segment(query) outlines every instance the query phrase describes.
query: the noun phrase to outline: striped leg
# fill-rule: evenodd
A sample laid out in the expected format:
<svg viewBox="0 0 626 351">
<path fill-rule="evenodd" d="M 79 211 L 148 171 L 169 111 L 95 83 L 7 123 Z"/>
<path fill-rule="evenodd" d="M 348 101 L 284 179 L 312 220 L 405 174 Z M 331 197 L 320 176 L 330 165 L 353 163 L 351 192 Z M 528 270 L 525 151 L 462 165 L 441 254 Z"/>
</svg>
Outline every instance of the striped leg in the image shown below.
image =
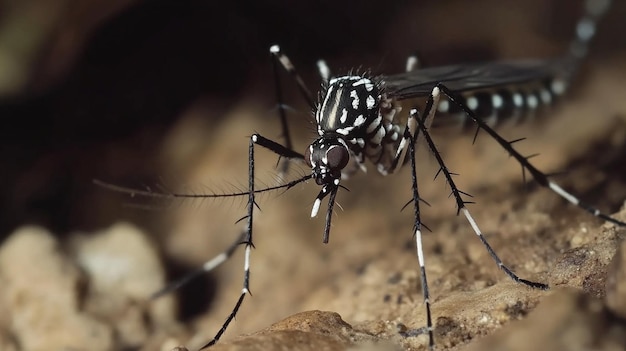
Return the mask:
<svg viewBox="0 0 626 351">
<path fill-rule="evenodd" d="M 242 234 L 224 251 L 206 262 L 200 267 L 185 275 L 181 278 L 169 284 L 162 289 L 152 294 L 151 298 L 155 299 L 172 292 L 187 284 L 192 280 L 200 276 L 213 270 L 229 259 L 239 246 L 244 243 L 247 233 L 242 231 Z"/>
<path fill-rule="evenodd" d="M 403 163 L 400 163 L 400 160 L 405 160 L 405 156 L 410 140 L 413 140 L 414 144 L 416 139 L 417 125 L 415 119 L 409 118 L 406 125 L 405 134 L 403 138 L 395 151 L 395 154 L 391 163 L 391 165 L 385 174 L 391 174 L 395 172 Z M 420 64 L 418 56 L 415 54 L 408 57 L 405 68 L 406 72 L 411 72 L 420 68 Z M 428 116 L 428 120 L 432 120 L 435 111 L 432 111 L 432 116 Z"/>
<path fill-rule="evenodd" d="M 316 107 L 311 93 L 305 84 L 303 80 L 296 70 L 290 59 L 283 53 L 278 45 L 271 45 L 270 52 L 274 59 L 272 61 L 273 67 L 276 97 L 278 104 L 278 109 L 282 136 L 285 140 L 285 146 L 289 149 L 293 149 L 293 145 L 289 131 L 286 113 L 286 105 L 285 105 L 280 82 L 280 76 L 278 66 L 279 63 L 295 80 L 301 94 L 312 110 Z M 323 80 L 328 81 L 330 71 L 324 61 L 319 61 L 318 66 Z M 286 161 L 282 161 L 279 167 L 279 177 L 281 180 L 287 172 L 290 164 Z"/>
<path fill-rule="evenodd" d="M 249 288 L 250 268 L 250 254 L 253 247 L 252 236 L 254 207 L 258 205 L 255 202 L 254 179 L 254 152 L 255 136 L 253 135 L 250 140 L 249 145 L 249 183 L 247 209 L 247 215 L 243 218 L 247 218 L 247 224 L 244 236 L 241 244 L 245 245 L 244 268 L 244 272 L 243 287 L 240 296 L 233 309 L 220 329 L 210 342 L 209 342 L 200 348 L 201 349 L 214 345 L 221 337 L 235 317 L 244 300 L 245 296 L 250 292 Z"/>
<path fill-rule="evenodd" d="M 445 94 L 451 103 L 458 105 L 464 112 L 478 127 L 486 132 L 511 156 L 517 160 L 525 171 L 529 172 L 538 184 L 549 189 L 562 198 L 595 216 L 620 226 L 626 226 L 626 222 L 621 221 L 602 212 L 598 209 L 582 201 L 572 194 L 563 189 L 560 185 L 550 180 L 546 174 L 540 171 L 528 161 L 530 157 L 526 157 L 519 153 L 512 145 L 521 139 L 508 141 L 502 137 L 484 121 L 476 116 L 465 104 L 460 103 L 461 98 L 455 94 L 443 84 L 438 84 L 433 90 L 429 101 L 438 99 L 441 93 Z"/>
<path fill-rule="evenodd" d="M 415 161 L 415 143 L 420 131 L 424 136 L 430 150 L 435 157 L 440 167 L 437 175 L 442 173 L 450 186 L 452 195 L 457 203 L 458 213 L 462 212 L 476 234 L 498 266 L 513 280 L 533 288 L 547 289 L 548 285 L 527 280 L 519 277 L 503 264 L 501 260 L 484 237 L 476 222 L 465 205 L 472 202 L 464 201 L 462 195 L 470 196 L 457 187 L 452 177 L 453 173 L 448 170 L 427 129 L 426 123 L 434 117 L 434 113 L 439 97 L 439 92 L 436 87 L 427 104 L 425 117 L 419 118 L 417 109 L 411 109 L 404 137 L 408 149 L 411 166 L 413 197 L 415 222 L 414 230 L 418 260 L 420 267 L 420 274 L 427 319 L 426 328 L 422 328 L 405 333 L 406 337 L 422 334 L 427 332 L 429 336 L 429 349 L 434 349 L 434 340 L 430 301 L 421 236 L 421 222 L 419 208 L 420 201 L 418 192 Z M 418 130 L 414 133 L 411 132 L 410 125 L 417 125 Z"/>
<path fill-rule="evenodd" d="M 93 179 L 94 184 L 115 192 L 129 195 L 134 198 L 141 197 L 171 201 L 184 200 L 224 198 L 231 197 L 250 196 L 250 191 L 254 194 L 281 190 L 285 191 L 313 177 L 309 174 L 280 185 L 258 189 L 252 184 L 251 190 L 226 193 L 196 194 L 170 192 L 164 189 L 157 190 L 147 189 L 146 190 L 116 185 L 99 180 Z M 252 242 L 247 238 L 252 236 L 245 230 L 241 234 L 226 250 L 207 261 L 200 267 L 187 274 L 181 278 L 169 284 L 160 290 L 152 294 L 151 298 L 155 299 L 172 292 L 183 286 L 192 280 L 215 269 L 230 258 L 239 246 Z M 284 157 L 292 159 L 303 159 L 303 155 L 290 150 L 279 144 L 268 140 L 260 136 L 256 135 L 253 141 L 258 144 Z M 246 219 L 250 216 L 245 216 L 237 222 Z M 253 182 L 253 174 L 249 181 Z M 254 159 L 250 158 L 251 164 Z M 248 205 L 248 211 L 251 211 Z"/>
<path fill-rule="evenodd" d="M 465 205 L 473 202 L 463 200 L 462 195 L 470 196 L 470 195 L 462 191 L 456 186 L 452 177 L 454 174 L 448 169 L 423 123 L 420 120 L 419 125 L 420 130 L 424 135 L 427 143 L 430 149 L 440 166 L 439 172 L 443 174 L 451 188 L 451 192 L 457 204 L 457 213 L 463 212 L 463 213 L 473 230 L 485 247 L 499 268 L 503 270 L 512 280 L 530 287 L 544 290 L 549 288 L 547 284 L 530 281 L 519 277 L 506 266 L 502 262 L 483 235 L 476 222 L 471 215 L 468 209 Z"/>
<path fill-rule="evenodd" d="M 417 117 L 413 118 L 411 113 L 407 122 L 406 129 L 410 135 L 415 136 L 411 139 L 406 137 L 407 132 L 405 130 L 405 137 L 401 140 L 397 149 L 389 170 L 388 173 L 393 173 L 404 164 L 402 161 L 406 159 L 405 154 L 409 148 L 411 143 L 415 144 L 417 140 L 418 130 L 418 122 Z M 428 130 L 433 123 L 435 114 L 438 110 L 435 108 L 430 108 L 433 104 L 436 105 L 440 96 L 436 96 L 432 102 L 430 100 L 425 110 L 426 114 L 423 118 L 422 122 Z"/>
<path fill-rule="evenodd" d="M 254 246 L 252 238 L 254 208 L 258 206 L 255 201 L 254 170 L 254 145 L 259 145 L 269 149 L 282 157 L 289 159 L 295 158 L 299 159 L 303 159 L 303 155 L 261 136 L 257 134 L 253 134 L 250 139 L 249 146 L 249 183 L 247 209 L 247 215 L 242 219 L 247 219 L 247 225 L 242 241 L 233 245 L 245 245 L 244 266 L 244 274 L 243 285 L 240 296 L 233 309 L 220 329 L 211 341 L 200 348 L 203 349 L 214 345 L 221 337 L 237 314 L 241 306 L 246 295 L 250 294 L 249 284 L 250 278 L 250 258 L 251 250 Z M 216 263 L 222 263 L 228 256 L 216 260 Z M 211 265 L 209 260 L 205 265 Z"/>
<path fill-rule="evenodd" d="M 272 45 L 270 48 L 270 52 L 278 61 L 283 67 L 293 78 L 296 82 L 302 96 L 312 109 L 315 108 L 315 105 L 312 93 L 309 90 L 306 86 L 303 80 L 296 70 L 290 59 L 283 53 L 278 45 Z M 321 76 L 324 76 L 323 72 Z M 275 73 L 277 70 L 275 68 Z"/>
<path fill-rule="evenodd" d="M 432 322 L 430 304 L 430 299 L 426 273 L 421 231 L 422 224 L 421 222 L 419 206 L 420 201 L 417 181 L 415 155 L 415 142 L 417 135 L 410 131 L 410 125 L 415 125 L 418 118 L 417 110 L 412 110 L 404 134 L 404 139 L 409 141 L 408 144 L 412 181 L 412 201 L 414 205 L 414 235 L 416 246 L 418 261 L 420 268 L 420 273 L 423 296 L 427 319 L 426 330 L 429 337 L 429 349 L 434 349 L 434 339 Z M 425 332 L 420 329 L 419 334 Z"/>
<path fill-rule="evenodd" d="M 485 247 L 499 268 L 503 270 L 509 277 L 515 281 L 533 288 L 543 289 L 547 289 L 548 285 L 520 278 L 507 267 L 503 263 L 492 248 L 483 235 L 475 220 L 474 219 L 465 205 L 472 202 L 463 200 L 463 195 L 470 196 L 470 195 L 460 190 L 456 185 L 452 177 L 454 174 L 446 166 L 429 133 L 425 124 L 426 119 L 418 120 L 418 125 L 419 131 L 423 134 L 427 144 L 434 156 L 440 167 L 437 175 L 443 174 L 451 189 L 451 194 L 455 199 L 457 206 L 457 214 L 462 212 L 471 226 L 473 230 Z M 437 109 L 437 105 L 439 100 L 442 85 L 440 84 L 434 88 L 430 97 L 426 105 L 427 116 Z M 461 106 L 468 114 L 473 114 L 467 107 Z M 485 127 L 489 128 L 481 119 L 480 121 Z M 451 101 L 455 101 L 452 97 L 446 94 Z M 471 117 L 477 119 L 476 117 Z"/>
<path fill-rule="evenodd" d="M 205 344 L 201 349 L 214 345 L 221 337 L 235 317 L 246 295 L 250 293 L 249 287 L 250 271 L 250 256 L 253 245 L 252 236 L 254 207 L 258 207 L 255 201 L 255 195 L 259 193 L 268 192 L 282 189 L 286 191 L 294 186 L 312 178 L 310 173 L 299 178 L 280 185 L 258 189 L 254 186 L 254 144 L 259 145 L 285 158 L 304 160 L 303 155 L 255 133 L 250 139 L 249 150 L 249 190 L 229 193 L 195 194 L 190 194 L 171 192 L 164 190 L 145 190 L 115 185 L 98 180 L 94 180 L 95 184 L 115 192 L 126 194 L 133 197 L 137 196 L 141 197 L 162 199 L 171 201 L 188 199 L 209 198 L 219 198 L 248 196 L 247 209 L 247 214 L 238 221 L 247 219 L 247 225 L 245 230 L 225 251 L 206 262 L 202 266 L 153 294 L 151 298 L 157 298 L 173 291 L 188 283 L 188 282 L 204 273 L 209 272 L 216 268 L 229 259 L 239 246 L 245 245 L 244 272 L 243 287 L 240 295 L 233 309 L 220 329 L 211 341 Z"/>
<path fill-rule="evenodd" d="M 321 78 L 323 82 L 323 84 L 328 84 L 330 79 L 331 74 L 330 70 L 328 66 L 324 60 L 318 60 L 317 64 L 319 73 Z"/>
<path fill-rule="evenodd" d="M 401 161 L 408 157 L 410 161 L 412 182 L 412 198 L 408 204 L 413 203 L 414 207 L 414 222 L 413 233 L 416 244 L 416 252 L 420 269 L 420 274 L 423 297 L 427 320 L 426 327 L 408 331 L 400 334 L 407 337 L 414 336 L 428 333 L 429 339 L 429 350 L 434 349 L 434 337 L 430 304 L 430 297 L 425 266 L 425 262 L 422 241 L 422 227 L 426 227 L 421 222 L 419 203 L 423 201 L 419 196 L 416 168 L 415 153 L 415 147 L 418 134 L 418 114 L 417 110 L 413 109 L 410 114 L 405 127 L 403 137 L 398 146 L 390 168 L 388 173 L 394 173 Z M 425 120 L 432 120 L 432 116 L 427 116 Z M 431 109 L 430 114 L 434 116 L 434 110 Z"/>
</svg>

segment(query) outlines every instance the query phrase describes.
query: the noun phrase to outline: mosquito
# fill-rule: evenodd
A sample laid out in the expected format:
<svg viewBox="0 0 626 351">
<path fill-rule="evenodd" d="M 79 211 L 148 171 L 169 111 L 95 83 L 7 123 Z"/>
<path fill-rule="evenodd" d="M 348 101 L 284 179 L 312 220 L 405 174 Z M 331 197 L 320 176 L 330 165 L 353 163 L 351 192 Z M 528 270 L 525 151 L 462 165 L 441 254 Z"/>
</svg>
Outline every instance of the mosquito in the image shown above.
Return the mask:
<svg viewBox="0 0 626 351">
<path fill-rule="evenodd" d="M 147 197 L 180 198 L 206 198 L 247 197 L 246 226 L 241 235 L 222 253 L 209 260 L 201 267 L 157 292 L 154 297 L 169 293 L 196 277 L 214 269 L 226 261 L 240 246 L 244 247 L 244 273 L 242 291 L 231 312 L 214 338 L 201 348 L 210 347 L 220 339 L 237 314 L 249 290 L 253 228 L 257 194 L 281 189 L 285 191 L 301 183 L 312 180 L 321 188 L 311 209 L 311 217 L 318 216 L 323 200 L 328 199 L 322 241 L 329 243 L 332 216 L 337 194 L 343 187 L 342 182 L 358 169 L 365 169 L 366 161 L 371 162 L 382 175 L 391 175 L 405 165 L 410 166 L 412 198 L 405 206 L 413 206 L 413 235 L 416 246 L 427 325 L 407 335 L 427 334 L 429 350 L 435 347 L 430 299 L 422 241 L 422 225 L 416 168 L 415 149 L 418 138 L 422 138 L 439 166 L 437 174 L 445 178 L 457 207 L 457 215 L 463 214 L 473 231 L 500 269 L 514 281 L 534 289 L 549 289 L 548 285 L 521 278 L 505 265 L 490 245 L 467 207 L 469 195 L 456 186 L 452 172 L 448 169 L 429 132 L 430 128 L 460 115 L 463 119 L 489 135 L 541 186 L 547 188 L 572 204 L 606 221 L 624 227 L 626 223 L 604 213 L 565 190 L 533 165 L 528 158 L 517 151 L 513 145 L 524 139 L 506 140 L 494 130 L 496 122 L 535 111 L 543 105 L 551 104 L 565 93 L 587 51 L 598 21 L 610 6 L 610 0 L 586 0 L 584 15 L 577 24 L 575 36 L 566 55 L 556 59 L 465 64 L 419 69 L 415 56 L 408 59 L 406 72 L 394 75 L 351 74 L 333 77 L 324 61 L 318 61 L 318 67 L 322 81 L 322 88 L 316 100 L 290 61 L 277 44 L 270 47 L 275 77 L 275 85 L 284 144 L 255 133 L 249 138 L 248 155 L 248 189 L 238 192 L 203 195 L 138 190 L 96 181 L 100 185 L 115 191 Z M 313 111 L 317 137 L 302 153 L 294 150 L 289 132 L 279 75 L 280 66 L 292 76 L 302 96 Z M 284 160 L 303 163 L 311 169 L 310 173 L 291 181 L 259 189 L 255 188 L 255 153 L 257 145 L 274 153 Z M 399 102 L 415 98 L 426 98 L 425 107 L 410 107 L 406 124 L 396 121 L 402 111 Z M 284 162 L 280 172 L 285 171 L 288 163 Z"/>
</svg>

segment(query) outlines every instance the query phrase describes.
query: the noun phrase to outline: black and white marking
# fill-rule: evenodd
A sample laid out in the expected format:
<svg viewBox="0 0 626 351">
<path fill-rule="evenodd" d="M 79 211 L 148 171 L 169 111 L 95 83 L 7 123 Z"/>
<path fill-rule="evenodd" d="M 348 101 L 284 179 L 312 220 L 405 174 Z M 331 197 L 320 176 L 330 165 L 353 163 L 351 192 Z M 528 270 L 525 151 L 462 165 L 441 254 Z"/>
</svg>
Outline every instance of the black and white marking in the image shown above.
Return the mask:
<svg viewBox="0 0 626 351">
<path fill-rule="evenodd" d="M 430 349 L 435 346 L 421 231 L 420 202 L 416 172 L 415 145 L 418 138 L 422 136 L 439 165 L 439 173 L 446 178 L 457 206 L 457 213 L 462 214 L 497 265 L 513 280 L 532 288 L 547 289 L 548 285 L 520 278 L 503 263 L 489 244 L 466 206 L 468 194 L 459 189 L 429 133 L 430 127 L 445 124 L 472 124 L 489 135 L 540 184 L 575 205 L 606 221 L 622 226 L 626 223 L 613 218 L 586 204 L 551 180 L 512 146 L 518 140 L 506 141 L 492 127 L 501 121 L 518 119 L 532 114 L 543 105 L 549 105 L 565 93 L 581 59 L 585 56 L 587 45 L 595 31 L 595 24 L 611 3 L 607 0 L 587 0 L 587 13 L 580 21 L 568 55 L 555 60 L 534 60 L 448 66 L 421 69 L 415 56 L 408 59 L 405 73 L 388 76 L 349 75 L 333 77 L 325 62 L 319 60 L 318 65 L 323 84 L 317 103 L 287 56 L 275 45 L 270 48 L 276 75 L 276 91 L 285 145 L 255 134 L 249 140 L 249 167 L 248 190 L 235 193 L 206 195 L 168 194 L 124 188 L 98 182 L 109 189 L 139 195 L 181 198 L 206 197 L 214 198 L 247 196 L 246 229 L 225 252 L 206 262 L 201 269 L 159 291 L 157 295 L 169 292 L 200 273 L 211 271 L 227 260 L 241 244 L 245 247 L 243 285 L 239 299 L 221 329 L 205 347 L 216 344 L 236 315 L 245 297 L 249 292 L 250 256 L 253 245 L 253 220 L 256 194 L 281 189 L 287 189 L 313 178 L 321 188 L 312 207 L 311 216 L 315 217 L 319 212 L 323 200 L 328 196 L 323 243 L 329 242 L 332 215 L 336 196 L 343 180 L 350 176 L 354 169 L 365 169 L 366 160 L 374 164 L 381 174 L 389 175 L 408 162 L 411 168 L 412 203 L 414 207 L 414 234 L 427 320 L 427 325 L 418 332 L 428 334 Z M 301 154 L 293 149 L 289 135 L 278 74 L 279 64 L 293 77 L 303 97 L 315 112 L 315 120 L 318 137 Z M 284 159 L 302 162 L 311 168 L 311 173 L 290 182 L 262 189 L 255 189 L 254 152 L 257 145 L 270 150 Z M 395 118 L 402 112 L 397 102 L 422 96 L 427 99 L 421 117 L 417 107 L 410 108 L 406 125 L 399 124 Z"/>
</svg>

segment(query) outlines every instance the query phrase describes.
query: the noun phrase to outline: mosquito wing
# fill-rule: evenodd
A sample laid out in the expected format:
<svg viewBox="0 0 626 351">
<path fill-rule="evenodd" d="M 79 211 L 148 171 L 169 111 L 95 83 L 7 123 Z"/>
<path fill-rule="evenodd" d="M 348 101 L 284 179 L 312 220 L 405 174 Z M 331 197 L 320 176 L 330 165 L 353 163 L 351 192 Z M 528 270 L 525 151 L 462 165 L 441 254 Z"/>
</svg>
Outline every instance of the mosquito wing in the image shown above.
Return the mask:
<svg viewBox="0 0 626 351">
<path fill-rule="evenodd" d="M 558 78 L 568 79 L 575 67 L 574 61 L 565 59 L 557 59 L 553 60 L 533 60 L 453 65 L 420 69 L 410 72 L 394 75 L 381 77 L 384 84 L 387 95 L 398 100 L 424 96 L 428 96 L 437 83 L 441 83 L 455 92 L 459 92 L 511 85 Z"/>
</svg>

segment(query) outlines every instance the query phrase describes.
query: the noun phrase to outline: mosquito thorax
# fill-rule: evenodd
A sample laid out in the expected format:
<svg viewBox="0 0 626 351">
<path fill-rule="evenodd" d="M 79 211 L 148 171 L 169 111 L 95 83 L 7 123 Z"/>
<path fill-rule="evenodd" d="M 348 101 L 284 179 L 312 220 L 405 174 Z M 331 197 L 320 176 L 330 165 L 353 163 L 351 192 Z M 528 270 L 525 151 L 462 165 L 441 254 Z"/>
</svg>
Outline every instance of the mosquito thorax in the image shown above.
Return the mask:
<svg viewBox="0 0 626 351">
<path fill-rule="evenodd" d="M 336 135 L 325 135 L 315 140 L 305 151 L 304 160 L 307 165 L 311 167 L 315 180 L 318 185 L 333 183 L 341 178 L 341 172 L 349 162 L 350 158 L 348 148 L 346 144 L 340 136 Z"/>
<path fill-rule="evenodd" d="M 320 101 L 315 115 L 317 124 L 318 132 L 320 136 L 330 132 L 339 134 L 347 139 L 353 138 L 356 134 L 360 137 L 364 137 L 363 132 L 379 115 L 378 111 L 381 97 L 378 84 L 368 77 L 349 75 L 333 78 L 328 82 L 328 86 L 322 92 L 320 96 Z"/>
</svg>

